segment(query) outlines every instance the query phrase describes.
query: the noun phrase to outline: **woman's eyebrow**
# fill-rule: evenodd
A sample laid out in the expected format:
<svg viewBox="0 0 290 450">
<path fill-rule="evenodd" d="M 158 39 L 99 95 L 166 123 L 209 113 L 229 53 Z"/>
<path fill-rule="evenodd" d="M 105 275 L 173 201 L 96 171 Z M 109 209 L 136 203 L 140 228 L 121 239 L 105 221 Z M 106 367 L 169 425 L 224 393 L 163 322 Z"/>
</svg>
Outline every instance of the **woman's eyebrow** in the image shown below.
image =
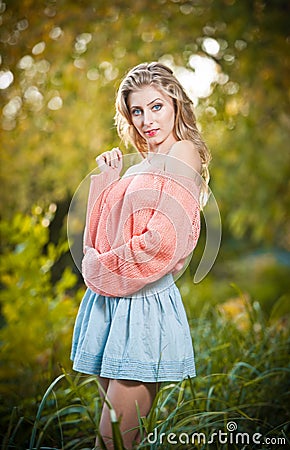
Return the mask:
<svg viewBox="0 0 290 450">
<path fill-rule="evenodd" d="M 161 101 L 163 100 L 159 98 L 155 98 L 155 99 L 149 102 L 146 106 L 149 106 L 153 103 L 158 100 Z M 131 109 L 137 108 L 142 109 L 142 107 L 137 105 L 134 105 L 130 106 L 130 110 Z"/>
<path fill-rule="evenodd" d="M 153 103 L 158 100 L 161 101 L 163 100 L 159 98 L 155 98 L 155 99 L 148 103 L 147 106 L 151 105 Z"/>
</svg>

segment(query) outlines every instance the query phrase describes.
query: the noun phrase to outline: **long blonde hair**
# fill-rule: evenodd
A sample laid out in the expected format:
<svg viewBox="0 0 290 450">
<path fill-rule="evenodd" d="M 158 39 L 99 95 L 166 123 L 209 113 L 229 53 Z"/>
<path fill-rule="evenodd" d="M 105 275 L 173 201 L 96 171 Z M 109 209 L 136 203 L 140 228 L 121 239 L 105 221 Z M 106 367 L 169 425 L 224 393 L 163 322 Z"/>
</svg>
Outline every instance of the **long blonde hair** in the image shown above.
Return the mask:
<svg viewBox="0 0 290 450">
<path fill-rule="evenodd" d="M 192 141 L 199 152 L 201 158 L 202 166 L 201 174 L 205 182 L 204 188 L 206 189 L 209 181 L 209 173 L 208 166 L 211 159 L 210 153 L 197 128 L 196 119 L 193 108 L 193 103 L 184 90 L 180 83 L 174 75 L 172 70 L 164 64 L 157 62 L 143 63 L 133 68 L 126 74 L 119 87 L 116 98 L 116 107 L 115 122 L 119 136 L 127 145 L 130 141 L 144 157 L 148 150 L 146 140 L 141 136 L 133 125 L 130 111 L 128 105 L 128 100 L 129 94 L 144 86 L 153 85 L 164 93 L 171 97 L 174 103 L 175 117 L 174 133 L 177 140 L 188 140 Z"/>
</svg>

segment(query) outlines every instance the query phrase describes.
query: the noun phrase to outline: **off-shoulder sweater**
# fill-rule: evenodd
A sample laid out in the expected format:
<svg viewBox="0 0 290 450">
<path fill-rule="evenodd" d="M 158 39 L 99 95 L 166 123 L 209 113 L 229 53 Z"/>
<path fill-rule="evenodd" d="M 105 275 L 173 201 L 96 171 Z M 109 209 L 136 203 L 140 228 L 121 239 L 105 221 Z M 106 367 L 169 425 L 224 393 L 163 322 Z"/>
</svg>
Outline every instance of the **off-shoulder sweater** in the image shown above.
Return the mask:
<svg viewBox="0 0 290 450">
<path fill-rule="evenodd" d="M 200 231 L 199 187 L 196 180 L 156 169 L 151 166 L 148 170 L 132 175 L 126 175 L 121 178 L 117 169 L 109 169 L 99 175 L 92 175 L 87 207 L 86 224 L 84 236 L 84 257 L 82 261 L 82 273 L 86 285 L 95 292 L 105 296 L 120 297 L 125 297 L 136 292 L 149 283 L 156 281 L 167 273 L 171 273 L 178 269 L 187 256 L 191 254 L 196 245 Z"/>
</svg>

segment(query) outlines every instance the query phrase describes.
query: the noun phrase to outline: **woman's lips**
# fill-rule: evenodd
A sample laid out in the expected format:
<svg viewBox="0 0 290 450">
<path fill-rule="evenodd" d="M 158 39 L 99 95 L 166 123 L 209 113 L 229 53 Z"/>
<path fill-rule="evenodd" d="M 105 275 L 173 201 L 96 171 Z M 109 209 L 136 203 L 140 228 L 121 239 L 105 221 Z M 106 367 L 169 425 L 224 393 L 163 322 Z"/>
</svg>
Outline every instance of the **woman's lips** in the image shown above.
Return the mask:
<svg viewBox="0 0 290 450">
<path fill-rule="evenodd" d="M 153 137 L 157 134 L 158 130 L 159 129 L 151 129 L 153 130 L 149 130 L 145 132 L 146 135 L 150 137 Z"/>
</svg>

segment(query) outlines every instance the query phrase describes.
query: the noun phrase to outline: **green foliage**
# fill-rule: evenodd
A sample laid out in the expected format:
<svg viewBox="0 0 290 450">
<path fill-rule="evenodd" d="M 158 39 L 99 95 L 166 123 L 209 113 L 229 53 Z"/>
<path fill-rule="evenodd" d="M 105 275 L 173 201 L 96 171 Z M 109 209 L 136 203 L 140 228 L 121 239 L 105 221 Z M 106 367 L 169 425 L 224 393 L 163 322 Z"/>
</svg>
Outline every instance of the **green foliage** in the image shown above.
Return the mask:
<svg viewBox="0 0 290 450">
<path fill-rule="evenodd" d="M 66 366 L 70 345 L 72 326 L 80 293 L 74 293 L 72 297 L 69 293 L 76 283 L 76 277 L 68 267 L 54 281 L 52 277 L 52 270 L 61 256 L 67 249 L 66 241 L 55 245 L 49 242 L 49 225 L 54 216 L 55 205 L 51 204 L 47 211 L 43 211 L 39 206 L 34 207 L 32 215 L 16 214 L 13 220 L 8 222 L 2 220 L 1 227 L 2 244 L 1 253 L 1 267 L 0 272 L 2 288 L 1 297 L 1 317 L 2 325 L 0 330 L 1 352 L 0 381 L 1 409 L 10 408 L 16 404 L 21 407 L 18 402 L 31 402 L 38 397 L 39 391 L 59 370 L 59 364 Z"/>
<path fill-rule="evenodd" d="M 229 305 L 225 304 L 218 307 L 204 310 L 202 316 L 191 324 L 197 359 L 198 375 L 196 379 L 188 380 L 175 384 L 165 384 L 158 394 L 147 418 L 139 416 L 139 427 L 142 440 L 136 449 L 205 449 L 215 448 L 222 450 L 229 448 L 227 443 L 216 440 L 213 446 L 202 441 L 193 445 L 180 444 L 173 447 L 166 440 L 171 432 L 178 438 L 184 432 L 190 437 L 193 433 L 203 433 L 207 440 L 216 432 L 226 433 L 230 440 L 230 434 L 226 424 L 233 421 L 237 424 L 238 429 L 232 433 L 248 433 L 250 440 L 255 433 L 259 433 L 264 437 L 285 439 L 285 444 L 289 443 L 286 436 L 289 429 L 289 373 L 290 369 L 288 365 L 289 335 L 287 328 L 286 317 L 273 321 L 266 320 L 258 305 L 242 299 L 244 319 L 234 323 L 229 313 Z M 16 444 L 18 449 L 50 447 L 74 450 L 92 448 L 97 430 L 102 403 L 98 394 L 99 386 L 94 376 L 73 376 L 64 371 L 49 387 L 39 403 L 37 415 L 24 418 L 31 423 L 29 439 L 24 443 L 21 424 L 17 429 L 15 417 L 9 433 L 6 434 L 4 450 L 8 450 Z M 118 426 L 112 413 L 112 425 L 114 429 L 115 449 L 122 448 Z M 149 444 L 146 436 L 155 430 L 158 437 L 157 443 Z M 238 445 L 230 448 L 242 448 Z M 263 449 L 271 448 L 265 445 Z"/>
<path fill-rule="evenodd" d="M 213 155 L 211 167 L 211 187 L 220 208 L 223 228 L 222 248 L 211 272 L 202 283 L 192 286 L 194 269 L 202 250 L 198 248 L 190 268 L 178 282 L 192 326 L 199 375 L 195 381 L 162 389 L 147 421 L 140 418 L 140 436 L 157 426 L 159 431 L 204 430 L 207 434 L 218 429 L 225 430 L 226 421 L 236 420 L 240 429 L 280 435 L 288 414 L 286 396 L 286 352 L 289 303 L 289 168 L 289 2 L 285 0 L 268 1 L 218 0 L 195 1 L 189 0 L 111 0 L 54 1 L 12 0 L 0 5 L 1 75 L 9 70 L 13 75 L 13 81 L 8 87 L 0 89 L 1 115 L 1 269 L 1 329 L 0 400 L 5 437 L 2 450 L 47 445 L 69 449 L 84 449 L 93 445 L 101 404 L 96 394 L 98 387 L 93 377 L 73 377 L 68 373 L 50 385 L 59 372 L 58 365 L 67 366 L 73 322 L 82 292 L 77 290 L 75 276 L 69 268 L 57 273 L 63 265 L 57 263 L 67 250 L 67 243 L 52 244 L 50 234 L 55 205 L 44 211 L 36 206 L 30 215 L 31 204 L 62 204 L 70 199 L 79 183 L 94 167 L 94 157 L 104 150 L 119 144 L 113 124 L 115 92 L 121 76 L 132 66 L 146 60 L 161 60 L 195 73 L 189 59 L 196 54 L 215 63 L 217 76 L 206 95 L 194 97 L 198 122 Z M 212 53 L 206 46 L 207 39 L 213 39 L 219 46 L 218 53 Z M 243 293 L 232 289 L 233 281 L 240 286 Z M 41 401 L 42 393 L 49 384 L 49 389 Z M 58 224 L 56 236 L 63 224 Z"/>
<path fill-rule="evenodd" d="M 217 263 L 203 281 L 197 284 L 193 284 L 193 280 L 197 264 L 201 258 L 199 250 L 204 246 L 199 244 L 193 256 L 189 269 L 185 273 L 177 282 L 179 288 L 189 317 L 199 317 L 205 305 L 217 305 L 229 299 L 239 302 L 239 297 L 233 289 L 232 285 L 234 281 L 247 296 L 259 302 L 264 314 L 268 317 L 274 315 L 278 318 L 290 312 L 289 266 L 289 263 L 283 261 L 285 254 L 281 252 L 281 254 L 273 249 L 267 249 L 255 252 L 243 253 L 239 251 L 232 255 L 226 252 L 224 248 L 221 248 Z"/>
</svg>

